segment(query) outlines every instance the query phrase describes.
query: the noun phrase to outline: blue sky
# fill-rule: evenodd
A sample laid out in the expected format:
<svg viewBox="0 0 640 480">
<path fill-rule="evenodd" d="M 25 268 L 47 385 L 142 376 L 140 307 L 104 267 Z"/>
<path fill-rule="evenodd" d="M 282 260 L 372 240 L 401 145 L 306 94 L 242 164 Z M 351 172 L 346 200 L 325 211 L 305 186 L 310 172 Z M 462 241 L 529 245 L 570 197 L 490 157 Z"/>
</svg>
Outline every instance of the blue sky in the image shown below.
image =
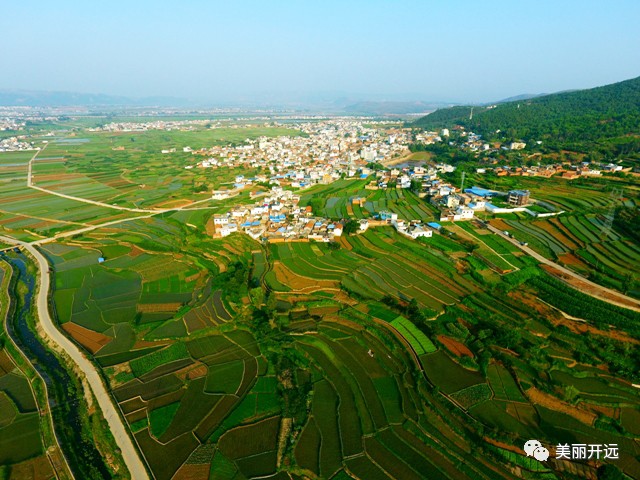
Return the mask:
<svg viewBox="0 0 640 480">
<path fill-rule="evenodd" d="M 101 93 L 139 97 L 160 95 L 218 101 L 254 98 L 281 99 L 317 96 L 454 101 L 490 101 L 524 93 L 539 93 L 601 85 L 640 76 L 640 2 L 636 0 L 595 1 L 589 0 L 430 1 L 236 0 L 223 2 L 198 0 L 166 1 L 54 1 L 30 0 L 4 3 L 0 39 L 0 89 L 56 90 Z"/>
</svg>

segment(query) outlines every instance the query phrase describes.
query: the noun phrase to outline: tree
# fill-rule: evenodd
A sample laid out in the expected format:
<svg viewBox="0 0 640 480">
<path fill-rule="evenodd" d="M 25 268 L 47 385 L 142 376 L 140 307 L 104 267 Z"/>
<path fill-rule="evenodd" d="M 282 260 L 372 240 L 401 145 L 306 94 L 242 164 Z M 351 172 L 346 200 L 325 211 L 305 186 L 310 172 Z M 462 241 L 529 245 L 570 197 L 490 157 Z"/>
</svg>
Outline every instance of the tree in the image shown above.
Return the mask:
<svg viewBox="0 0 640 480">
<path fill-rule="evenodd" d="M 344 226 L 343 232 L 347 234 L 351 234 L 356 233 L 359 228 L 359 222 L 353 219 L 351 219 L 347 221 L 347 222 Z"/>
</svg>

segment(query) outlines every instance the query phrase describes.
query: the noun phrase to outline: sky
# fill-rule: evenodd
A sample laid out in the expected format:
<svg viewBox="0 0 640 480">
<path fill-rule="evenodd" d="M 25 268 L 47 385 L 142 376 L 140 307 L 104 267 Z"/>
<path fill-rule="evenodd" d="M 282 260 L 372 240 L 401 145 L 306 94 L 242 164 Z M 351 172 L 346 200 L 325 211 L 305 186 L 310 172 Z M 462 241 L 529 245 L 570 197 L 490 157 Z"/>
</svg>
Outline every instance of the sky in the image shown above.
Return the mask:
<svg viewBox="0 0 640 480">
<path fill-rule="evenodd" d="M 640 76 L 640 0 L 483 0 L 420 0 L 253 0 L 109 1 L 25 0 L 3 2 L 0 35 L 0 89 L 85 92 L 133 97 L 170 96 L 212 102 L 257 100 L 353 98 L 357 99 L 468 102 L 491 101 L 526 93 L 545 93 L 598 86 Z"/>
</svg>

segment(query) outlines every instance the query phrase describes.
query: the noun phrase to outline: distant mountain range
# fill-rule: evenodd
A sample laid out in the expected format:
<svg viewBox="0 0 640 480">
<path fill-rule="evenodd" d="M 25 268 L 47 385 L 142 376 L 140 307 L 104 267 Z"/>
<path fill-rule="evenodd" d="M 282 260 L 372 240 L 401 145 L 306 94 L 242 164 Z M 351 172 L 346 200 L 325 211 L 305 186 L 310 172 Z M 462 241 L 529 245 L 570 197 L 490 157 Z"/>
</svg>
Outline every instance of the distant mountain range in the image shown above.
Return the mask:
<svg viewBox="0 0 640 480">
<path fill-rule="evenodd" d="M 134 98 L 120 96 L 71 92 L 61 92 L 5 90 L 0 90 L 0 106 L 65 107 L 149 107 L 153 106 L 164 107 L 185 107 L 202 106 L 212 102 L 199 102 L 173 97 L 156 97 Z M 263 102 L 253 99 L 240 99 L 235 102 L 231 101 L 223 102 L 225 106 L 260 107 L 275 108 L 280 102 L 281 106 L 296 109 L 303 109 L 311 107 L 336 113 L 358 114 L 367 115 L 406 114 L 427 113 L 453 104 L 440 102 L 404 101 L 350 100 L 346 98 L 317 100 L 313 101 L 303 99 L 285 100 L 283 97 L 279 103 L 272 98 L 266 97 Z"/>
<path fill-rule="evenodd" d="M 635 153 L 640 146 L 640 77 L 617 83 L 590 89 L 557 93 L 528 99 L 524 98 L 486 106 L 458 106 L 438 110 L 415 121 L 412 125 L 430 129 L 435 129 L 459 125 L 490 138 L 496 136 L 496 132 L 500 130 L 500 136 L 515 140 L 534 141 L 539 140 L 549 144 L 560 144 L 601 145 L 605 142 L 627 145 Z"/>
<path fill-rule="evenodd" d="M 59 107 L 84 106 L 148 106 L 177 107 L 189 105 L 186 100 L 172 97 L 150 97 L 135 99 L 126 97 L 101 94 L 92 94 L 72 92 L 61 92 L 6 90 L 0 90 L 0 105 L 5 106 Z"/>
</svg>

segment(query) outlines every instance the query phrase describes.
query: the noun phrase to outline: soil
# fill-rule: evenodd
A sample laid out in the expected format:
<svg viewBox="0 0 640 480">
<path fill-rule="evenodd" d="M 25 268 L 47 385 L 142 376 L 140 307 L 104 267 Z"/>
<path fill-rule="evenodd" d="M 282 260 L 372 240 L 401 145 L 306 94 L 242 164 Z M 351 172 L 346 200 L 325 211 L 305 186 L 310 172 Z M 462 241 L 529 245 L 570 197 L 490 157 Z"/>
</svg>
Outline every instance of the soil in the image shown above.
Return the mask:
<svg viewBox="0 0 640 480">
<path fill-rule="evenodd" d="M 579 245 L 577 245 L 570 239 L 565 236 L 562 232 L 558 232 L 555 227 L 545 220 L 532 222 L 534 223 L 532 224 L 548 233 L 562 244 L 572 250 L 579 248 Z"/>
<path fill-rule="evenodd" d="M 465 345 L 461 342 L 450 337 L 442 335 L 438 335 L 437 338 L 449 351 L 458 357 L 466 356 L 471 358 L 475 357 L 474 356 L 470 349 Z"/>
<path fill-rule="evenodd" d="M 183 480 L 208 480 L 209 476 L 210 464 L 184 464 L 175 474 L 174 478 L 177 478 Z"/>
<path fill-rule="evenodd" d="M 170 312 L 175 312 L 181 307 L 181 303 L 177 302 L 172 303 L 161 303 L 139 304 L 137 306 L 137 312 L 147 313 Z"/>
<path fill-rule="evenodd" d="M 104 346 L 110 342 L 113 338 L 101 333 L 90 330 L 72 322 L 67 322 L 62 325 L 62 328 L 71 335 L 71 337 L 92 353 L 93 355 Z"/>
<path fill-rule="evenodd" d="M 586 269 L 587 268 L 584 262 L 577 257 L 571 253 L 564 253 L 558 255 L 558 263 L 562 264 L 566 266 L 574 266 L 581 267 Z"/>
<path fill-rule="evenodd" d="M 524 392 L 531 402 L 539 405 L 568 415 L 587 425 L 592 425 L 598 416 L 591 411 L 587 411 L 569 404 L 549 394 L 543 392 L 533 387 L 532 387 Z"/>
<path fill-rule="evenodd" d="M 550 265 L 542 264 L 539 266 L 552 275 L 564 281 L 585 294 L 611 302 L 628 306 L 638 311 L 638 302 L 631 299 L 626 298 L 621 295 L 615 295 L 601 288 L 596 287 L 575 277 L 568 275 L 554 267 Z"/>
</svg>

